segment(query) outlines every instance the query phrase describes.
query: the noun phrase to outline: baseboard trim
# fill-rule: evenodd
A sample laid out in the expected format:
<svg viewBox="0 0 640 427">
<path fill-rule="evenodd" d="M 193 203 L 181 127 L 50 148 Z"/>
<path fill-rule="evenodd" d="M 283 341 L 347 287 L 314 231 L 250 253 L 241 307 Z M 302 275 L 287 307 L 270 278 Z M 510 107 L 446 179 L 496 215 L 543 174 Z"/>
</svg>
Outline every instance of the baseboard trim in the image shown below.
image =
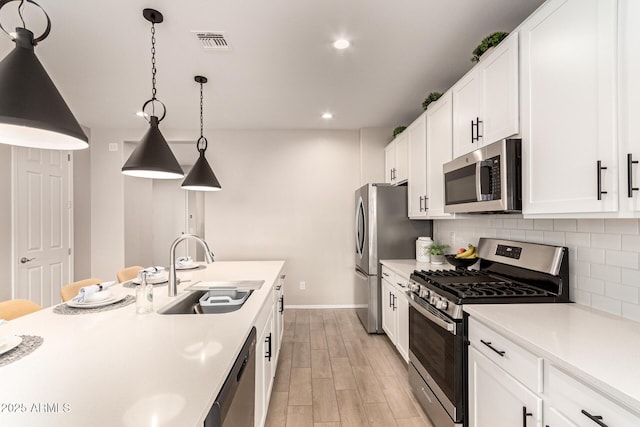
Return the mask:
<svg viewBox="0 0 640 427">
<path fill-rule="evenodd" d="M 368 305 L 358 304 L 339 304 L 335 305 L 285 305 L 285 309 L 324 309 L 345 308 L 366 308 Z"/>
</svg>

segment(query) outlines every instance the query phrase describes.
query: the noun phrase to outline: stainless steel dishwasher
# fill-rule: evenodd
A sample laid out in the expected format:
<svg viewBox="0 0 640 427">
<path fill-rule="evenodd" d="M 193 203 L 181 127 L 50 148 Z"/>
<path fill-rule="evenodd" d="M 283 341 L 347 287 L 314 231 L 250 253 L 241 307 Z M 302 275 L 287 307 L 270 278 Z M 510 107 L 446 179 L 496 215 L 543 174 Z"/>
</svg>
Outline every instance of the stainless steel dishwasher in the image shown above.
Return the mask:
<svg viewBox="0 0 640 427">
<path fill-rule="evenodd" d="M 256 329 L 253 327 L 246 341 L 204 422 L 204 427 L 254 427 L 255 381 L 255 361 Z"/>
</svg>

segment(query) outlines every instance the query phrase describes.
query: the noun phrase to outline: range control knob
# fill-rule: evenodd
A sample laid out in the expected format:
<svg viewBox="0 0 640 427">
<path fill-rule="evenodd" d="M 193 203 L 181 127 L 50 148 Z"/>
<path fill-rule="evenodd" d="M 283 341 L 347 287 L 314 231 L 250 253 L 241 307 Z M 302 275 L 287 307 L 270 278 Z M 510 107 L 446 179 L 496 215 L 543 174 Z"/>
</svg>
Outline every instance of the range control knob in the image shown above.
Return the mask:
<svg viewBox="0 0 640 427">
<path fill-rule="evenodd" d="M 438 298 L 435 296 L 431 296 L 430 301 L 429 299 L 430 304 L 435 306 L 437 304 Z"/>
<path fill-rule="evenodd" d="M 419 293 L 420 297 L 426 300 L 428 300 L 430 292 L 428 289 L 422 288 L 421 288 Z"/>
<path fill-rule="evenodd" d="M 448 302 L 445 300 L 439 300 L 436 305 L 436 308 L 443 310 L 446 310 L 448 306 Z"/>
</svg>

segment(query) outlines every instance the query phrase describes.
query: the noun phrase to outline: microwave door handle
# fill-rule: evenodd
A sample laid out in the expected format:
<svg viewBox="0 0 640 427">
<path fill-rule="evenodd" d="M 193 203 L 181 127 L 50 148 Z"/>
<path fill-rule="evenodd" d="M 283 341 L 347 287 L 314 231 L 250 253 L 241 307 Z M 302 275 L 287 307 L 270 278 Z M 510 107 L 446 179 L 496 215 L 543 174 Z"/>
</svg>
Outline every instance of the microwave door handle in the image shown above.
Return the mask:
<svg viewBox="0 0 640 427">
<path fill-rule="evenodd" d="M 476 184 L 476 200 L 478 201 L 483 201 L 482 192 L 481 172 L 482 168 L 482 162 L 476 162 L 475 180 Z"/>
</svg>

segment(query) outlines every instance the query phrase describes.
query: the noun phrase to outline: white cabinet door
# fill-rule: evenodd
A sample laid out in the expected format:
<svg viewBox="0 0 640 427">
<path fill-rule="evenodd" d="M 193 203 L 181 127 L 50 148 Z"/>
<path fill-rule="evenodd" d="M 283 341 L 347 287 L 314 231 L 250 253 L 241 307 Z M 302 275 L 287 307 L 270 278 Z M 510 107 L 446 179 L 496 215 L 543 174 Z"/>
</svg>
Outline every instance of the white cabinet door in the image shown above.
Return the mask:
<svg viewBox="0 0 640 427">
<path fill-rule="evenodd" d="M 512 34 L 500 43 L 483 62 L 481 67 L 483 87 L 483 114 L 481 118 L 483 123 L 480 127 L 483 143 L 491 143 L 519 133 L 519 120 L 518 49 L 518 32 Z"/>
<path fill-rule="evenodd" d="M 407 364 L 409 361 L 409 303 L 405 294 L 400 291 L 396 291 L 396 304 L 397 326 L 397 338 L 396 347 Z"/>
<path fill-rule="evenodd" d="M 473 347 L 469 347 L 469 427 L 512 427 L 517 426 L 532 427 L 541 425 L 542 407 L 542 400 L 520 383 L 479 352 Z"/>
<path fill-rule="evenodd" d="M 446 91 L 439 100 L 428 106 L 427 113 L 427 173 L 426 210 L 428 218 L 445 218 L 453 216 L 444 212 L 444 178 L 442 165 L 452 159 L 452 140 L 453 136 L 452 113 L 452 91 Z M 410 180 L 408 185 L 413 185 Z"/>
<path fill-rule="evenodd" d="M 560 413 L 553 407 L 545 405 L 544 410 L 544 423 L 545 427 L 578 427 L 578 425 L 570 421 Z"/>
<path fill-rule="evenodd" d="M 615 82 L 616 70 L 616 0 L 551 0 L 527 20 L 520 29 L 521 49 L 521 123 L 523 143 L 523 214 L 539 214 L 597 212 L 616 211 L 618 206 L 618 169 L 617 165 Z M 608 169 L 597 170 L 597 164 Z"/>
<path fill-rule="evenodd" d="M 381 282 L 382 284 L 382 325 L 383 329 L 393 344 L 396 344 L 396 319 L 394 307 L 394 289 L 390 283 L 383 279 Z"/>
<path fill-rule="evenodd" d="M 633 163 L 640 160 L 640 128 L 636 121 L 640 114 L 640 24 L 640 2 L 633 0 L 620 0 L 619 5 L 619 18 L 620 78 L 619 91 L 620 119 L 619 136 L 620 148 L 619 153 L 620 175 L 620 209 L 629 212 L 640 213 L 640 191 L 633 188 L 640 189 L 640 163 Z"/>
<path fill-rule="evenodd" d="M 427 123 L 427 113 L 424 113 L 407 128 L 409 149 L 408 158 L 409 173 L 408 182 L 408 214 L 409 218 L 425 218 L 427 213 L 426 207 L 427 167 L 427 137 L 426 133 Z"/>
<path fill-rule="evenodd" d="M 482 138 L 478 138 L 478 134 L 475 123 L 480 120 L 482 104 L 481 98 L 482 90 L 481 75 L 477 66 L 452 87 L 453 104 L 453 154 L 454 158 L 477 149 Z M 482 125 L 480 125 L 480 136 L 482 133 Z"/>
<path fill-rule="evenodd" d="M 395 162 L 396 166 L 395 183 L 399 184 L 407 181 L 408 177 L 408 133 L 405 129 L 405 131 L 397 137 L 395 141 L 396 149 L 396 158 Z"/>
<path fill-rule="evenodd" d="M 390 142 L 385 148 L 385 182 L 390 184 L 394 184 L 395 166 L 395 141 Z"/>
<path fill-rule="evenodd" d="M 271 388 L 273 383 L 272 368 L 272 360 L 271 353 L 273 349 L 273 328 L 272 323 L 273 319 L 273 315 L 270 311 L 266 322 L 263 326 L 262 331 L 257 337 L 256 350 L 256 383 L 255 388 L 256 392 L 255 401 L 255 426 L 262 427 L 265 423 L 270 398 Z"/>
</svg>

